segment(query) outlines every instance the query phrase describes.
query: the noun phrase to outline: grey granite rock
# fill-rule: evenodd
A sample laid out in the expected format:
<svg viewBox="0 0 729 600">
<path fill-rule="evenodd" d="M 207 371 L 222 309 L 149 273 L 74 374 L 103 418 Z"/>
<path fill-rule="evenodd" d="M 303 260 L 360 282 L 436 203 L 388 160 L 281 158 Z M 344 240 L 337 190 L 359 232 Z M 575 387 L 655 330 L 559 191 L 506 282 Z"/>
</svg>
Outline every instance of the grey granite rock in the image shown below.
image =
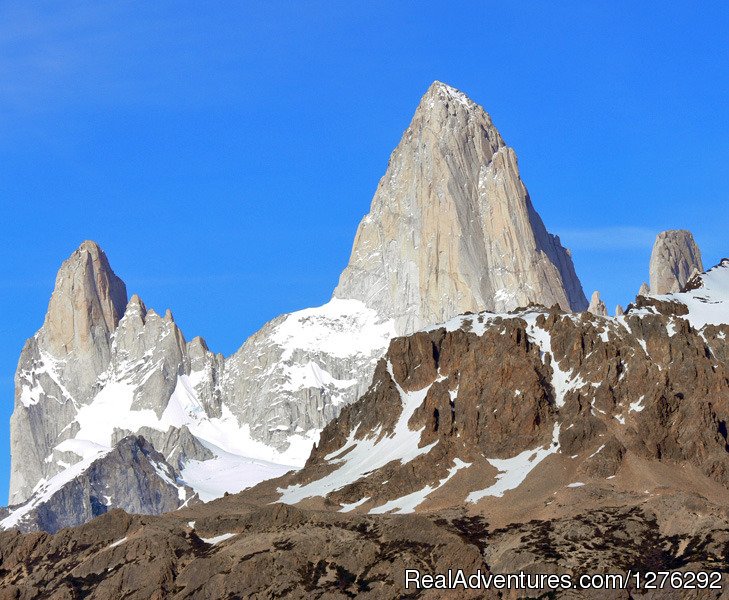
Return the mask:
<svg viewBox="0 0 729 600">
<path fill-rule="evenodd" d="M 164 431 L 158 430 L 147 426 L 143 426 L 134 432 L 123 429 L 115 429 L 111 442 L 116 445 L 126 438 L 133 435 L 141 436 L 151 444 L 164 458 L 167 463 L 174 469 L 176 476 L 180 476 L 180 472 L 186 461 L 191 460 L 205 461 L 214 458 L 213 453 L 207 448 L 192 434 L 187 426 L 178 427 L 171 427 Z"/>
<path fill-rule="evenodd" d="M 105 255 L 96 243 L 87 240 L 61 265 L 42 328 L 25 345 L 21 353 L 15 377 L 15 408 L 10 422 L 11 466 L 9 499 L 12 504 L 27 499 L 37 481 L 52 474 L 55 467 L 44 462 L 75 415 L 79 406 L 88 402 L 100 388 L 98 378 L 108 368 L 111 357 L 111 338 L 126 305 L 126 287 L 112 270 Z"/>
<path fill-rule="evenodd" d="M 605 304 L 601 299 L 599 291 L 594 291 L 592 295 L 590 303 L 588 308 L 588 312 L 598 316 L 608 316 L 607 308 Z"/>
<path fill-rule="evenodd" d="M 650 293 L 656 295 L 679 292 L 692 276 L 699 272 L 704 271 L 700 251 L 691 233 L 686 230 L 670 230 L 660 233 L 657 237 L 653 249 L 650 262 Z"/>
<path fill-rule="evenodd" d="M 462 93 L 436 81 L 422 98 L 410 125 L 393 153 L 373 199 L 371 209 L 358 228 L 349 264 L 342 274 L 334 295 L 339 298 L 357 298 L 384 316 L 394 318 L 398 334 L 405 334 L 464 312 L 481 310 L 506 311 L 535 302 L 550 306 L 558 303 L 564 310 L 585 310 L 588 304 L 574 270 L 570 254 L 555 236 L 550 235 L 536 212 L 520 176 L 515 153 L 505 143 L 486 112 Z"/>
</svg>

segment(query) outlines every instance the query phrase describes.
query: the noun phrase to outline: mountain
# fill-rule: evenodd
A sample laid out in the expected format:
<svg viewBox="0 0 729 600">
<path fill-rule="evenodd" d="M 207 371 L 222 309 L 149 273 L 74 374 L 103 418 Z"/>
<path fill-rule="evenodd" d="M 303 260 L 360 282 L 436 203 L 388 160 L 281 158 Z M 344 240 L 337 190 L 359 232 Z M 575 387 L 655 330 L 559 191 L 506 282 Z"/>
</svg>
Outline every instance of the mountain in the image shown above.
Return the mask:
<svg viewBox="0 0 729 600">
<path fill-rule="evenodd" d="M 171 482 L 208 501 L 303 465 L 322 428 L 368 389 L 377 363 L 392 338 L 467 311 L 508 310 L 534 302 L 578 311 L 588 307 L 568 251 L 545 229 L 520 178 L 514 152 L 506 144 L 483 109 L 453 88 L 436 81 L 427 91 L 391 160 L 357 233 L 350 260 L 329 303 L 278 317 L 265 325 L 228 359 L 210 351 L 201 337 L 187 342 L 169 310 L 162 317 L 133 295 L 129 300 L 125 287 L 96 243 L 84 242 L 61 267 L 43 326 L 26 344 L 19 361 L 11 429 L 12 464 L 10 502 L 13 513 L 25 515 L 21 521 L 7 516 L 0 526 L 35 527 L 38 502 L 49 503 L 48 489 L 59 490 L 81 475 L 78 466 L 95 464 L 130 436 L 140 436 L 162 454 L 175 475 Z M 157 504 L 140 505 L 133 486 L 126 497 L 115 495 L 104 505 L 155 513 Z M 54 526 L 77 523 L 71 513 L 56 517 Z M 190 500 L 186 491 L 177 504 Z"/>
<path fill-rule="evenodd" d="M 514 596 L 562 598 L 721 598 L 729 583 L 729 446 L 726 433 L 729 416 L 729 259 L 693 278 L 681 293 L 638 297 L 622 316 L 608 317 L 533 306 L 508 313 L 466 314 L 391 341 L 367 392 L 328 425 L 304 468 L 211 503 L 190 505 L 162 516 L 144 517 L 113 510 L 84 525 L 54 534 L 0 531 L 0 585 L 9 597 L 174 598 L 290 597 L 295 598 L 390 598 L 415 597 L 502 598 L 505 592 L 482 581 L 497 574 L 554 574 L 571 579 L 555 589 L 539 583 L 509 593 Z M 482 589 L 429 590 L 406 584 L 406 568 L 434 576 L 476 575 Z M 706 585 L 700 589 L 647 588 L 636 584 L 638 575 L 667 571 L 691 584 L 690 573 L 706 572 Z M 615 589 L 579 589 L 578 577 L 608 573 L 626 578 Z"/>
<path fill-rule="evenodd" d="M 378 359 L 385 352 L 389 339 L 467 311 L 508 310 L 534 302 L 550 306 L 557 303 L 565 310 L 585 310 L 588 305 L 567 250 L 544 227 L 519 176 L 514 150 L 508 147 L 484 110 L 452 87 L 434 81 L 421 100 L 409 126 L 392 155 L 372 201 L 371 208 L 358 227 L 349 263 L 341 275 L 331 301 L 323 306 L 285 315 L 265 324 L 226 364 L 227 402 L 252 425 L 251 436 L 283 452 L 300 441 L 300 433 L 315 438 L 321 428 L 366 390 Z"/>
<path fill-rule="evenodd" d="M 655 294 L 664 294 L 680 291 L 692 276 L 703 271 L 703 266 L 700 251 L 691 233 L 686 230 L 669 230 L 660 233 L 655 241 L 650 260 L 650 293 Z"/>
<path fill-rule="evenodd" d="M 257 458 L 255 451 L 274 454 L 270 448 L 245 447 L 245 454 L 240 449 L 250 439 L 223 403 L 219 374 L 223 368 L 223 357 L 210 352 L 201 337 L 187 343 L 169 310 L 163 317 L 147 308 L 136 294 L 127 302 L 126 289 L 98 245 L 87 240 L 61 265 L 43 328 L 25 344 L 17 369 L 15 407 L 11 420 L 11 512 L 0 523 L 2 527 L 55 529 L 76 524 L 116 506 L 144 514 L 172 510 L 201 497 L 205 500 L 223 494 L 229 486 L 239 489 L 289 469 Z M 232 469 L 238 474 L 232 478 L 221 471 Z M 202 461 L 210 461 L 203 470 L 199 466 Z"/>
<path fill-rule="evenodd" d="M 397 334 L 405 334 L 465 312 L 484 310 L 499 312 L 536 302 L 549 306 L 557 304 L 565 310 L 584 311 L 588 305 L 567 250 L 562 247 L 558 238 L 549 234 L 533 206 L 519 173 L 515 151 L 506 145 L 486 112 L 458 90 L 436 81 L 423 97 L 410 124 L 390 158 L 387 170 L 378 186 L 370 210 L 358 227 L 349 264 L 341 275 L 334 297 L 359 299 L 383 316 L 394 319 Z"/>
<path fill-rule="evenodd" d="M 43 325 L 37 334 L 27 341 L 22 351 L 15 377 L 15 409 L 11 418 L 11 455 L 10 504 L 27 499 L 34 486 L 50 473 L 45 460 L 55 445 L 68 435 L 65 428 L 74 419 L 76 404 L 87 402 L 94 396 L 97 379 L 106 369 L 111 359 L 111 338 L 125 309 L 127 294 L 125 285 L 113 272 L 104 253 L 92 242 L 85 242 L 61 265 Z"/>
</svg>

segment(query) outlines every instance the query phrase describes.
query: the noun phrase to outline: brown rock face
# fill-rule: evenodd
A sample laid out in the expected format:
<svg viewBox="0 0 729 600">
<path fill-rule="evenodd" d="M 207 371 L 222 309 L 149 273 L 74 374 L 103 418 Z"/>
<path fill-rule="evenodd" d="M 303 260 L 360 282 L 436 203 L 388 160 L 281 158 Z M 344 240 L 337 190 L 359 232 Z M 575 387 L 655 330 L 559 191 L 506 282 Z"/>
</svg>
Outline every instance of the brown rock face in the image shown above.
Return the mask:
<svg viewBox="0 0 729 600">
<path fill-rule="evenodd" d="M 725 426 L 729 419 L 729 373 L 718 357 L 724 355 L 729 326 L 715 326 L 700 333 L 679 317 L 682 305 L 643 297 L 648 304 L 631 308 L 620 320 L 533 310 L 506 317 L 484 314 L 465 317 L 457 329 L 443 328 L 395 339 L 377 369 L 371 390 L 325 429 L 305 468 L 293 477 L 293 483 L 305 485 L 312 496 L 323 492 L 329 502 L 343 506 L 363 501 L 364 510 L 394 509 L 413 510 L 402 499 L 429 486 L 439 502 L 423 499 L 415 507 L 460 506 L 470 491 L 487 488 L 495 464 L 539 448 L 551 455 L 545 466 L 571 456 L 580 473 L 590 478 L 615 476 L 628 457 L 674 465 L 689 465 L 723 488 L 729 502 L 729 456 Z M 417 432 L 415 445 L 426 454 L 392 454 L 392 461 L 366 468 L 369 455 L 377 456 L 392 437 L 396 441 L 406 416 L 408 431 Z M 365 464 L 349 482 L 336 474 L 348 472 L 347 457 L 350 452 Z M 460 485 L 447 481 L 448 473 L 458 462 L 467 464 L 455 479 Z M 407 414 L 407 397 L 419 394 L 423 401 Z M 308 496 L 299 492 L 289 497 L 284 489 L 283 501 L 298 501 Z M 371 450 L 357 455 L 357 444 L 371 444 Z M 642 314 L 650 304 L 653 314 Z M 541 464 L 531 476 L 538 478 Z"/>
<path fill-rule="evenodd" d="M 729 567 L 724 549 L 729 540 L 729 527 L 719 516 L 708 513 L 690 533 L 676 533 L 675 525 L 682 520 L 675 506 L 615 506 L 576 511 L 571 517 L 542 518 L 496 527 L 482 516 L 453 511 L 427 515 L 343 515 L 279 505 L 256 506 L 232 496 L 213 503 L 158 517 L 130 516 L 117 509 L 81 527 L 63 530 L 55 535 L 40 533 L 23 535 L 13 531 L 0 533 L 0 598 L 18 600 L 42 598 L 88 598 L 94 600 L 144 600 L 218 598 L 355 598 L 373 599 L 428 598 L 503 598 L 503 592 L 495 589 L 418 590 L 413 583 L 406 587 L 405 570 L 411 568 L 432 576 L 462 569 L 467 576 L 480 571 L 483 575 L 518 572 L 571 574 L 575 577 L 586 573 L 675 570 L 684 569 L 726 572 Z M 570 598 L 717 598 L 717 591 L 641 595 L 631 584 L 623 596 L 587 591 L 575 596 L 574 591 L 520 590 L 522 596 Z M 692 503 L 692 510 L 706 511 L 706 504 Z M 725 574 L 718 579 L 724 585 L 728 584 Z"/>
</svg>

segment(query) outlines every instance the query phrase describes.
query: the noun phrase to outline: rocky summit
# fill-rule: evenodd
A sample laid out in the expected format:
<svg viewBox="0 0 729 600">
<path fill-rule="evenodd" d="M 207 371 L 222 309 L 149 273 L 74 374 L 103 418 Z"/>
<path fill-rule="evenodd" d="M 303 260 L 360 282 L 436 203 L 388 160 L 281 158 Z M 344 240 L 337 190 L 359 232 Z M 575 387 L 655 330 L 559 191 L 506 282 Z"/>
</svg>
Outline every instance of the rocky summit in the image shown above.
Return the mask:
<svg viewBox="0 0 729 600">
<path fill-rule="evenodd" d="M 689 279 L 703 271 L 701 253 L 690 231 L 682 230 L 668 230 L 660 233 L 656 238 L 650 261 L 650 293 L 655 294 L 663 294 L 680 291 L 689 280 Z"/>
<path fill-rule="evenodd" d="M 550 306 L 556 304 L 565 310 L 584 311 L 588 305 L 568 251 L 560 245 L 559 238 L 548 233 L 535 209 L 521 179 L 514 150 L 507 146 L 487 113 L 462 92 L 436 81 L 423 97 L 407 130 L 390 158 L 387 170 L 378 186 L 369 212 L 359 225 L 349 263 L 341 276 L 334 297 L 359 299 L 382 315 L 394 319 L 396 331 L 401 335 L 465 312 L 485 310 L 500 312 L 535 302 Z"/>
<path fill-rule="evenodd" d="M 533 302 L 570 311 L 588 308 L 568 251 L 545 229 L 520 178 L 516 158 L 483 109 L 456 89 L 436 81 L 425 93 L 390 162 L 356 235 L 351 258 L 329 303 L 278 317 L 265 325 L 227 359 L 209 350 L 202 338 L 187 341 L 168 310 L 163 317 L 127 291 L 97 244 L 85 241 L 60 268 L 44 324 L 22 351 L 16 376 L 16 399 L 11 425 L 12 465 L 10 504 L 25 517 L 5 522 L 28 528 L 44 525 L 34 516 L 39 502 L 48 503 L 47 489 L 58 490 L 127 436 L 139 435 L 167 458 L 182 491 L 187 486 L 204 501 L 234 492 L 303 465 L 322 428 L 368 389 L 376 366 L 392 338 L 469 311 L 510 310 Z M 138 506 L 135 489 L 128 496 L 112 495 L 104 508 Z M 75 515 L 57 516 L 56 524 L 76 524 Z M 186 491 L 180 495 L 180 504 L 188 501 Z M 140 512 L 156 512 L 150 504 Z"/>
</svg>

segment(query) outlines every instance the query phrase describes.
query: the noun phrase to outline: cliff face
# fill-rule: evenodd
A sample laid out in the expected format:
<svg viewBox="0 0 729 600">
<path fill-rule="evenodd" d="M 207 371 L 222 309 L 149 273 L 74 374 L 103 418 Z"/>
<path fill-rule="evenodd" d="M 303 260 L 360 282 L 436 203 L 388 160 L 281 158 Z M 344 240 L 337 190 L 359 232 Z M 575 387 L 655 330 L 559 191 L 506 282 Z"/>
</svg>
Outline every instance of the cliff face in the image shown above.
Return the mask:
<svg viewBox="0 0 729 600">
<path fill-rule="evenodd" d="M 560 244 L 559 239 L 549 234 L 535 210 L 519 174 L 515 152 L 506 145 L 486 112 L 462 93 L 436 81 L 423 97 L 410 124 L 393 154 L 373 199 L 370 213 L 360 222 L 349 263 L 340 278 L 334 297 L 359 299 L 385 317 L 394 318 L 396 331 L 401 335 L 465 312 L 484 310 L 500 312 L 536 302 L 549 306 L 558 304 L 565 310 L 584 310 L 588 306 L 568 252 Z"/>
<path fill-rule="evenodd" d="M 107 369 L 111 359 L 112 335 L 123 313 L 127 298 L 125 285 L 113 272 L 104 253 L 94 242 L 86 241 L 64 262 L 59 270 L 43 326 L 35 336 L 27 341 L 21 353 L 15 378 L 15 406 L 10 425 L 11 450 L 10 504 L 26 500 L 37 482 L 52 473 L 43 461 L 64 436 L 64 429 L 73 418 L 77 406 L 88 402 L 99 389 L 98 378 Z"/>
<path fill-rule="evenodd" d="M 32 500 L 13 512 L 0 523 L 3 528 L 18 528 L 22 531 L 43 530 L 53 533 L 64 528 L 80 525 L 115 508 L 120 508 L 135 514 L 158 514 L 175 510 L 181 506 L 199 502 L 198 497 L 189 486 L 176 482 L 177 476 L 176 471 L 154 447 L 142 437 L 130 436 L 120 441 L 110 450 L 74 465 L 66 472 L 62 472 L 41 485 L 36 489 Z"/>
<path fill-rule="evenodd" d="M 656 295 L 678 292 L 682 289 L 692 276 L 703 271 L 703 266 L 700 251 L 690 231 L 682 230 L 670 230 L 662 232 L 658 235 L 654 244 L 650 261 L 650 293 Z"/>
</svg>

